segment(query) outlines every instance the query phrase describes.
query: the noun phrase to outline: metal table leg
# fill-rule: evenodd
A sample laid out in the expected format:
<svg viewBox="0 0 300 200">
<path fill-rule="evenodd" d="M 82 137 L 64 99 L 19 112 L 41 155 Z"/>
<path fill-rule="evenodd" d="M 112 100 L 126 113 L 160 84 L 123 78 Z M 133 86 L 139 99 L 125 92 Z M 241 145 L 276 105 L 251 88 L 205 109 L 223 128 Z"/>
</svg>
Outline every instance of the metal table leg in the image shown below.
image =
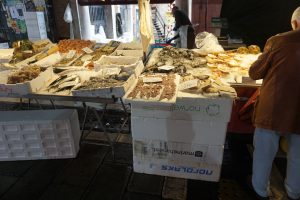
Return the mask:
<svg viewBox="0 0 300 200">
<path fill-rule="evenodd" d="M 111 147 L 113 160 L 114 160 L 115 156 L 114 148 L 114 144 L 115 142 L 111 140 L 106 129 L 105 125 L 103 125 L 102 120 L 104 115 L 102 113 L 101 118 L 97 112 L 98 111 L 94 108 L 91 108 L 93 112 L 97 119 L 98 124 L 102 129 L 104 134 L 107 139 L 108 142 L 110 146 Z M 105 110 L 104 111 L 105 113 Z"/>
</svg>

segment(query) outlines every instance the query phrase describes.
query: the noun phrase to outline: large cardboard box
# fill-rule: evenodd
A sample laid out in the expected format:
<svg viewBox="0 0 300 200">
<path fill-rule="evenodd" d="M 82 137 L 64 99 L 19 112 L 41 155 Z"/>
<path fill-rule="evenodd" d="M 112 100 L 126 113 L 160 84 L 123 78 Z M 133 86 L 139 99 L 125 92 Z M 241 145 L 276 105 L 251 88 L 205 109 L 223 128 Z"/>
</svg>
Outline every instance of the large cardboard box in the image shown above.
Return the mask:
<svg viewBox="0 0 300 200">
<path fill-rule="evenodd" d="M 46 23 L 45 22 L 44 13 L 42 12 L 25 12 L 24 14 L 25 22 L 26 22 L 28 38 L 33 41 L 39 40 L 42 39 L 46 39 L 47 37 Z"/>
<path fill-rule="evenodd" d="M 131 117 L 132 131 L 132 135 L 134 139 L 146 138 L 147 139 L 153 140 L 174 141 L 178 141 L 187 143 L 191 143 L 195 142 L 199 144 L 219 145 L 223 145 L 225 141 L 227 125 L 227 122 L 219 122 L 219 123 L 212 121 L 201 121 L 181 120 L 165 119 L 155 118 Z"/>
<path fill-rule="evenodd" d="M 135 102 L 131 104 L 132 108 L 132 116 L 137 117 L 157 118 L 168 119 L 184 120 L 195 121 L 201 121 L 224 122 L 229 122 L 231 114 L 233 99 L 229 98 L 216 98 L 196 97 L 186 93 L 178 92 L 177 98 L 175 103 L 171 105 L 158 103 L 153 103 L 149 104 L 142 102 Z"/>
<path fill-rule="evenodd" d="M 219 181 L 223 155 L 223 145 L 209 145 L 193 143 L 176 142 L 159 140 L 139 139 L 134 139 L 133 144 L 133 150 L 134 170 L 135 172 L 175 177 L 211 181 Z"/>
</svg>

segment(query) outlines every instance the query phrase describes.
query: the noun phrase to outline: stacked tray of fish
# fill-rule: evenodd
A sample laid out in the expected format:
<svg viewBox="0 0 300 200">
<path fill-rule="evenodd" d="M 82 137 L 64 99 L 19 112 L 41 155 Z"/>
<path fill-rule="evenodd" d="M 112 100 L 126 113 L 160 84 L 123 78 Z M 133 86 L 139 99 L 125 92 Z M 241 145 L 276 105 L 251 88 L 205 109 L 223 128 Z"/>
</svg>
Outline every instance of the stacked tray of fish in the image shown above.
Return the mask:
<svg viewBox="0 0 300 200">
<path fill-rule="evenodd" d="M 202 56 L 191 50 L 187 49 L 182 49 L 168 46 L 162 49 L 155 49 L 146 65 L 146 69 L 145 70 L 146 72 L 155 73 L 180 73 L 178 74 L 185 73 L 191 69 L 201 67 L 206 67 L 206 61 L 205 57 Z"/>
<path fill-rule="evenodd" d="M 113 53 L 120 43 L 115 41 L 111 41 L 111 42 L 103 46 L 96 46 L 93 51 L 94 52 L 86 53 L 80 56 L 71 63 L 70 66 L 81 67 L 86 67 L 90 69 L 93 69 L 94 67 L 94 62 L 98 61 L 103 55 L 110 55 Z"/>
<path fill-rule="evenodd" d="M 27 66 L 17 70 L 13 70 L 1 71 L 0 74 L 0 96 L 9 96 L 13 97 L 25 95 L 29 93 L 36 92 L 40 91 L 43 87 L 48 87 L 46 86 L 50 83 L 48 82 L 53 79 L 54 75 L 52 67 L 47 68 L 47 69 L 39 67 L 40 66 Z"/>
<path fill-rule="evenodd" d="M 71 70 L 66 70 L 58 74 L 51 80 L 49 85 L 48 87 L 43 89 L 40 93 L 43 94 L 68 95 L 71 95 L 73 90 L 75 90 L 79 88 L 85 81 L 89 80 L 90 77 L 100 75 L 100 73 L 86 69 L 69 69 Z"/>
<path fill-rule="evenodd" d="M 99 97 L 105 98 L 118 97 L 123 97 L 125 94 L 134 83 L 138 75 L 140 75 L 144 67 L 141 61 L 139 63 L 133 71 L 127 71 L 120 67 L 103 68 L 98 71 L 101 75 L 96 77 L 92 77 L 88 80 L 83 83 L 81 87 L 76 90 L 73 90 L 72 92 L 74 96 L 78 96 Z"/>
<path fill-rule="evenodd" d="M 230 85 L 226 83 L 222 82 L 219 78 L 214 79 L 214 76 L 209 75 L 205 74 L 199 74 L 195 73 L 193 74 L 187 73 L 182 75 L 181 74 L 181 78 L 179 88 L 180 91 L 193 94 L 202 95 L 206 97 L 228 97 L 233 98 L 237 97 L 237 94 L 234 88 L 230 87 Z"/>
</svg>

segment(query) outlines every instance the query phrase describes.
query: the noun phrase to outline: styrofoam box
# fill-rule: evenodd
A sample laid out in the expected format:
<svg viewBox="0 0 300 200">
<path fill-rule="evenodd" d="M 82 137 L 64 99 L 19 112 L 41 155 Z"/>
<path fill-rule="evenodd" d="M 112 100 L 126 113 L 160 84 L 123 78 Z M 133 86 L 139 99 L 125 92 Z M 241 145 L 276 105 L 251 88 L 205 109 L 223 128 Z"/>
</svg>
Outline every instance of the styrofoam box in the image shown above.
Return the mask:
<svg viewBox="0 0 300 200">
<path fill-rule="evenodd" d="M 15 49 L 12 48 L 8 49 L 0 49 L 0 63 L 7 63 L 11 61 L 9 60 L 11 60 L 13 56 L 14 50 Z"/>
<path fill-rule="evenodd" d="M 143 50 L 142 44 L 140 43 L 135 42 L 132 42 L 128 43 L 122 43 L 118 46 L 117 50 Z"/>
<path fill-rule="evenodd" d="M 223 145 L 225 142 L 227 126 L 227 122 L 218 122 L 220 123 L 209 121 L 197 121 L 177 120 L 169 119 L 151 118 L 135 117 L 131 117 L 132 135 L 134 139 L 147 138 L 145 139 L 155 140 L 174 141 L 190 143 L 194 142 L 202 144 L 217 145 Z"/>
<path fill-rule="evenodd" d="M 6 79 L 2 77 L 0 80 L 0 97 L 20 97 L 20 96 L 28 94 L 32 92 L 37 92 L 42 88 L 48 85 L 50 80 L 52 80 L 54 76 L 53 69 L 52 67 L 48 67 L 44 72 L 40 73 L 38 77 L 30 81 L 28 81 L 23 83 L 11 84 L 7 84 L 7 78 Z M 4 75 L 5 76 L 7 77 L 7 73 L 8 72 L 0 72 L 0 76 Z"/>
<path fill-rule="evenodd" d="M 75 158 L 79 150 L 79 142 L 81 134 L 79 124 L 78 115 L 76 110 L 66 109 L 59 110 L 46 110 L 24 111 L 0 111 L 0 161 L 19 160 L 49 159 L 66 158 Z"/>
<path fill-rule="evenodd" d="M 62 60 L 62 57 L 60 53 L 58 52 L 55 53 L 50 55 L 38 61 L 31 65 L 36 65 L 41 67 L 46 68 L 51 66 L 54 65 Z"/>
<path fill-rule="evenodd" d="M 175 103 L 171 105 L 156 103 L 158 104 L 148 104 L 144 102 L 132 102 L 131 107 L 131 115 L 135 117 L 159 118 L 166 119 L 176 119 L 192 121 L 202 121 L 225 122 L 229 122 L 231 115 L 233 99 L 229 98 L 213 98 L 197 97 L 189 96 L 189 94 L 178 92 L 177 98 Z"/>
<path fill-rule="evenodd" d="M 118 50 L 114 51 L 111 55 L 112 56 L 130 56 L 137 57 L 141 59 L 143 59 L 144 56 L 143 51 L 144 50 Z"/>
<path fill-rule="evenodd" d="M 120 68 L 124 71 L 130 72 L 134 70 L 139 63 L 139 58 L 130 56 L 107 56 L 103 55 L 98 61 L 94 62 L 94 65 L 95 71 L 98 71 L 104 68 L 109 68 L 122 67 Z"/>
<path fill-rule="evenodd" d="M 205 145 L 194 143 L 174 142 L 170 141 L 142 139 L 134 139 L 133 144 L 133 164 L 135 172 L 175 177 L 211 181 L 219 181 L 224 149 L 223 145 L 219 145 L 215 146 L 211 145 Z"/>
</svg>

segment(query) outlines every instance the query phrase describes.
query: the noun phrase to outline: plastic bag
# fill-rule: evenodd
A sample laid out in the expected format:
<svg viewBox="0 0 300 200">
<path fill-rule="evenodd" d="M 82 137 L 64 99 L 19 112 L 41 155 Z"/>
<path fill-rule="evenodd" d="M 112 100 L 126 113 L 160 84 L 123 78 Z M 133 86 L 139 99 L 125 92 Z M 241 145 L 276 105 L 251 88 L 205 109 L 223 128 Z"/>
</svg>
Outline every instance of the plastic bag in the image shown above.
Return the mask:
<svg viewBox="0 0 300 200">
<path fill-rule="evenodd" d="M 65 11 L 64 16 L 64 21 L 67 23 L 72 23 L 73 20 L 72 15 L 71 9 L 69 4 L 68 4 Z"/>
<path fill-rule="evenodd" d="M 203 54 L 213 53 L 222 52 L 224 51 L 223 47 L 219 44 L 217 37 L 215 36 L 211 33 L 205 32 L 201 32 L 196 36 L 195 41 L 196 47 L 200 50 L 197 50 Z"/>
</svg>

